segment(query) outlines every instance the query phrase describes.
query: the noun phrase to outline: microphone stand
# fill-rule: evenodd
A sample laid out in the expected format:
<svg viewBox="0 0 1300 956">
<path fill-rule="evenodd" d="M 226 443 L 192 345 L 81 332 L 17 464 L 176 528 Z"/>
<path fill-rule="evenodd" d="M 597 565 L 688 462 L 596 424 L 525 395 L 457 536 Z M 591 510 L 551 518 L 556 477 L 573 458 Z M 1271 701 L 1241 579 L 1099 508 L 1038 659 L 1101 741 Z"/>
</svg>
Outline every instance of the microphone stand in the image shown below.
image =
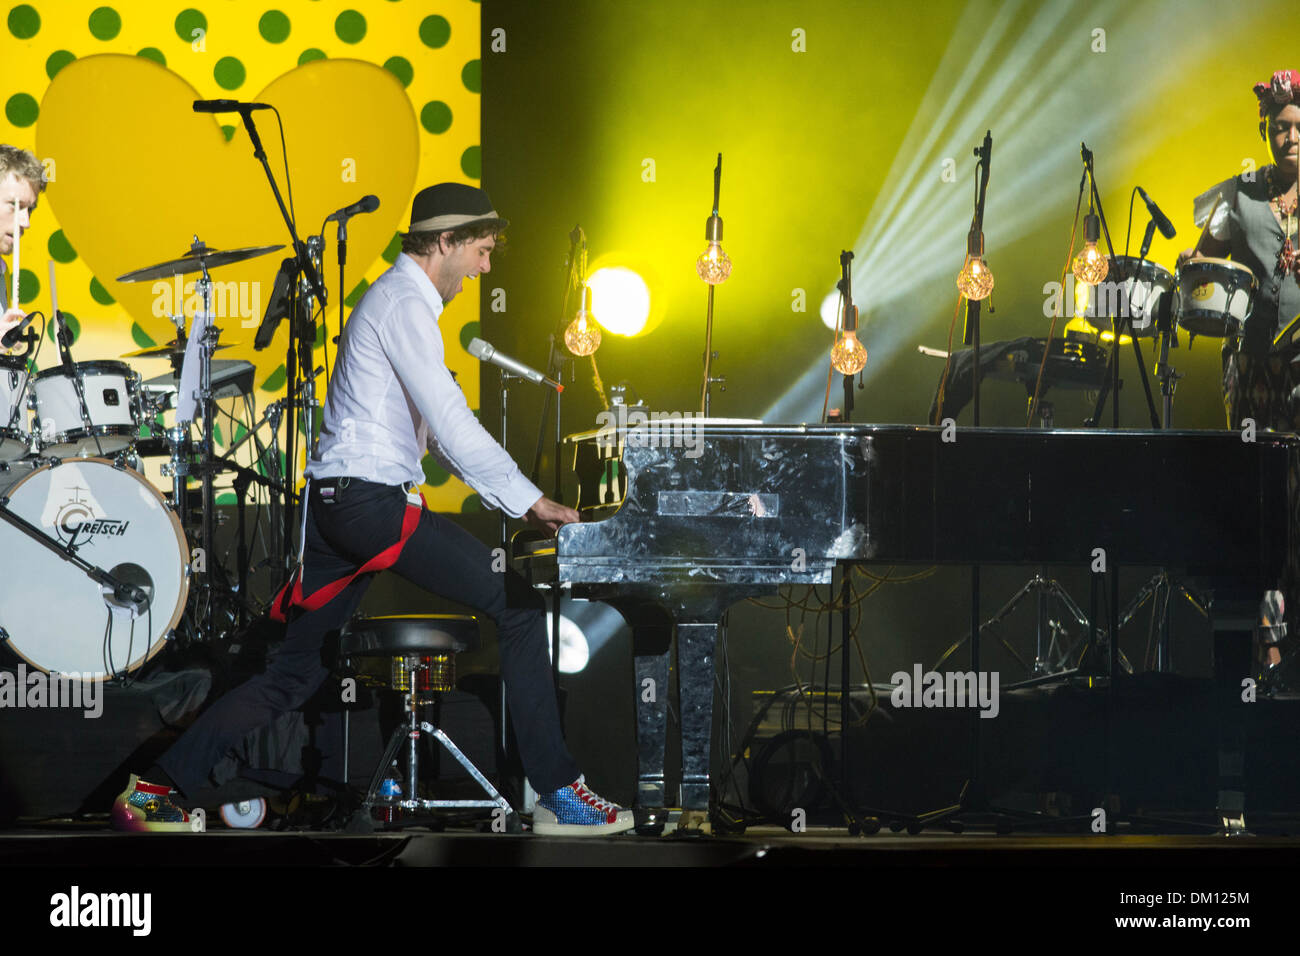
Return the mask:
<svg viewBox="0 0 1300 956">
<path fill-rule="evenodd" d="M 290 278 L 288 314 L 299 323 L 300 329 L 291 330 L 286 358 L 287 392 L 290 414 L 286 419 L 286 466 L 284 480 L 286 491 L 296 488 L 295 472 L 297 449 L 297 422 L 291 411 L 295 406 L 294 396 L 298 386 L 298 371 L 300 363 L 306 371 L 311 363 L 311 348 L 315 338 L 314 331 L 303 328 L 310 320 L 310 313 L 305 319 L 300 316 L 298 305 L 298 275 L 303 277 L 318 301 L 323 305 L 328 301 L 325 289 L 311 260 L 305 243 L 297 237 L 295 222 L 286 205 L 270 166 L 248 105 L 243 105 L 238 109 L 254 150 L 254 156 L 261 164 L 292 241 L 297 275 Z M 293 540 L 295 504 L 286 492 L 284 503 L 284 539 L 286 544 Z M 300 343 L 306 343 L 306 357 L 301 356 Z M 288 574 L 287 560 L 281 574 Z M 304 542 L 299 540 L 299 552 Z M 304 514 L 306 495 L 303 494 Z"/>
</svg>

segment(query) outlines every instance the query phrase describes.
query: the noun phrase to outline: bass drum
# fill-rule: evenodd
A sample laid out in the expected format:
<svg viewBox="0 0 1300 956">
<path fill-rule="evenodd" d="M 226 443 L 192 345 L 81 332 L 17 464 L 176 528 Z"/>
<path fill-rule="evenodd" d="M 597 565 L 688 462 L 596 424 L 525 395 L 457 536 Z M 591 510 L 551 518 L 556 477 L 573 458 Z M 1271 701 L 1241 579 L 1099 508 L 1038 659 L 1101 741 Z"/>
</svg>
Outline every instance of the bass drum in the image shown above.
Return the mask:
<svg viewBox="0 0 1300 956">
<path fill-rule="evenodd" d="M 77 557 L 146 592 L 150 600 L 140 609 L 112 601 L 112 595 L 83 571 L 6 522 L 0 521 L 0 553 L 6 557 L 0 572 L 0 622 L 8 636 L 8 648 L 37 669 L 98 681 L 137 669 L 160 650 L 183 612 L 188 590 L 188 547 L 180 524 L 158 491 L 137 473 L 102 459 L 72 459 L 37 469 L 10 489 L 10 509 L 65 548 L 73 544 Z"/>
</svg>

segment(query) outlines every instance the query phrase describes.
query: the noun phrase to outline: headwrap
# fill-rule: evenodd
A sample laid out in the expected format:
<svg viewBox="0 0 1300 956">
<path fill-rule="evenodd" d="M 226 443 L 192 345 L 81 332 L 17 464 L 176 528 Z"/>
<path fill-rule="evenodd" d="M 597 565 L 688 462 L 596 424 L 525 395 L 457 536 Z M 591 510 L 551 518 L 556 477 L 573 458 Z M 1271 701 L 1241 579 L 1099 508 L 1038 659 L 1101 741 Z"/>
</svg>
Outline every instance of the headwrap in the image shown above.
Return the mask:
<svg viewBox="0 0 1300 956">
<path fill-rule="evenodd" d="M 1253 89 L 1259 101 L 1261 118 L 1267 116 L 1271 107 L 1276 108 L 1293 103 L 1300 103 L 1300 71 L 1290 70 L 1281 70 L 1273 73 L 1270 81 L 1256 84 Z"/>
</svg>

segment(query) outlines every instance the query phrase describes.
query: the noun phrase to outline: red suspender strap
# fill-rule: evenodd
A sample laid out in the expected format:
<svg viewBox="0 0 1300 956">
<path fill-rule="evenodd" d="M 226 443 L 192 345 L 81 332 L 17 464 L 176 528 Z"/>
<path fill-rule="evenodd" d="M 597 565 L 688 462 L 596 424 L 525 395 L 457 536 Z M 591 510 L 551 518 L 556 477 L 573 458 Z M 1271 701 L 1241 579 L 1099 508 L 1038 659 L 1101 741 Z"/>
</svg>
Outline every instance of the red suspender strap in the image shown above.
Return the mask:
<svg viewBox="0 0 1300 956">
<path fill-rule="evenodd" d="M 398 541 L 373 557 L 351 574 L 328 583 L 314 592 L 308 597 L 304 597 L 302 590 L 302 567 L 297 568 L 289 581 L 271 603 L 270 617 L 277 622 L 284 622 L 290 607 L 298 607 L 307 611 L 314 611 L 323 607 L 340 593 L 356 578 L 361 575 L 389 568 L 396 562 L 405 544 L 417 527 L 423 510 L 423 497 L 420 504 L 407 504 Z"/>
</svg>

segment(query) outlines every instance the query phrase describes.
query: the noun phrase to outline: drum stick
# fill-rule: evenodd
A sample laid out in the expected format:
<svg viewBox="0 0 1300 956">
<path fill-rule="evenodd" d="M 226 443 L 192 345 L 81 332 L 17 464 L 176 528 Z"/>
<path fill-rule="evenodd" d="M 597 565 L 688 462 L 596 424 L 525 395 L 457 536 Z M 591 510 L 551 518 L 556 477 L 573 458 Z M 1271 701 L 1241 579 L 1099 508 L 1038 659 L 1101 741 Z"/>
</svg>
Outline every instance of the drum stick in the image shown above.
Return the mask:
<svg viewBox="0 0 1300 956">
<path fill-rule="evenodd" d="M 50 284 L 51 306 L 53 315 L 57 317 L 58 310 L 57 297 L 57 285 L 55 275 L 55 261 L 51 259 L 48 263 L 49 278 Z"/>
<path fill-rule="evenodd" d="M 19 309 L 20 258 L 21 230 L 19 226 L 20 202 L 19 197 L 14 196 L 14 209 L 13 225 L 14 233 L 14 244 L 12 278 L 12 293 L 10 299 L 10 309 Z"/>
<path fill-rule="evenodd" d="M 1192 254 L 1192 258 L 1197 258 L 1200 254 L 1200 248 L 1205 238 L 1209 233 L 1210 227 L 1216 213 L 1222 201 L 1222 193 L 1219 193 L 1216 197 L 1214 204 L 1202 230 Z"/>
</svg>

